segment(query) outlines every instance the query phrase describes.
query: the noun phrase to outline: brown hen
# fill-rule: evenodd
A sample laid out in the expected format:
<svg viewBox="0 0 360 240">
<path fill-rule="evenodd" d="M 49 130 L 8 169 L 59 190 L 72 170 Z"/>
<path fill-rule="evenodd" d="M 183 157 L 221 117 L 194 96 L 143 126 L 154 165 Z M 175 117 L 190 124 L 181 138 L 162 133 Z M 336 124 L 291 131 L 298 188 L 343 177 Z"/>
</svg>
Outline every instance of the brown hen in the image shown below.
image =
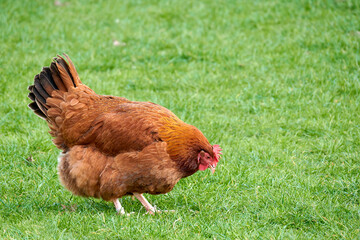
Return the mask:
<svg viewBox="0 0 360 240">
<path fill-rule="evenodd" d="M 131 101 L 121 97 L 99 95 L 82 83 L 73 64 L 65 53 L 66 60 L 60 56 L 56 57 L 49 67 L 44 67 L 40 74 L 35 76 L 34 85 L 29 86 L 29 98 L 33 101 L 29 106 L 36 114 L 47 121 L 54 143 L 62 152 L 59 158 L 58 168 L 60 179 L 63 185 L 74 194 L 86 197 L 94 197 L 114 202 L 117 211 L 123 215 L 125 212 L 118 199 L 126 195 L 134 195 L 144 206 L 149 213 L 154 214 L 155 210 L 142 195 L 143 193 L 160 194 L 170 192 L 180 179 L 192 175 L 197 171 L 209 168 L 214 172 L 220 156 L 220 148 L 217 144 L 212 146 L 201 132 L 197 128 L 182 121 L 169 110 L 159 105 L 149 102 L 139 102 Z"/>
</svg>

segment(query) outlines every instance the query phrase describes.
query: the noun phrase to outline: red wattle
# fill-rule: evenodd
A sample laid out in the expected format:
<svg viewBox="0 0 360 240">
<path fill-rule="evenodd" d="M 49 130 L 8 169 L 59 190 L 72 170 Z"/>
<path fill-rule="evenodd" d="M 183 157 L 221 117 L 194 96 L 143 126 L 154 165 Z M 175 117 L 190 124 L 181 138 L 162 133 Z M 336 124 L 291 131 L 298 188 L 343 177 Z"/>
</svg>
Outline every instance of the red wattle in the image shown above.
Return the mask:
<svg viewBox="0 0 360 240">
<path fill-rule="evenodd" d="M 208 165 L 202 164 L 199 165 L 199 170 L 202 171 L 206 170 L 208 167 Z"/>
</svg>

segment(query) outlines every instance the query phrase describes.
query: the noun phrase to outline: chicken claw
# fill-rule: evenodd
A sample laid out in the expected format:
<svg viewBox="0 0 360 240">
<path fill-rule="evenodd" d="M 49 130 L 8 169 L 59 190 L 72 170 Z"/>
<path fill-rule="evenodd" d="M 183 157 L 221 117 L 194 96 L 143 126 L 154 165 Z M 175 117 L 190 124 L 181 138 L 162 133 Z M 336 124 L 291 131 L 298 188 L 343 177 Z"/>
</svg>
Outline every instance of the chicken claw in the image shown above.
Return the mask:
<svg viewBox="0 0 360 240">
<path fill-rule="evenodd" d="M 154 207 L 148 202 L 142 194 L 137 193 L 133 193 L 133 194 L 142 204 L 146 209 L 147 211 L 146 215 L 147 214 L 154 215 L 155 213 L 170 212 L 175 212 L 175 210 L 160 210 L 156 208 L 156 206 Z"/>
<path fill-rule="evenodd" d="M 159 214 L 164 213 L 175 212 L 175 210 L 162 210 L 158 209 L 154 204 L 155 213 Z M 144 215 L 148 214 L 152 214 L 153 216 L 153 213 L 150 213 L 148 212 Z"/>
<path fill-rule="evenodd" d="M 118 213 L 122 215 L 126 214 L 125 213 L 125 211 L 121 204 L 120 205 L 119 199 L 117 199 L 112 202 L 114 203 L 117 213 Z"/>
<path fill-rule="evenodd" d="M 156 211 L 156 210 L 145 198 L 142 194 L 137 193 L 133 193 L 133 194 L 142 204 L 145 208 L 149 214 L 154 215 Z"/>
<path fill-rule="evenodd" d="M 117 199 L 113 201 L 114 204 L 117 212 L 118 214 L 122 215 L 131 216 L 129 215 L 134 214 L 134 212 L 126 213 L 124 209 L 120 203 L 118 199 Z"/>
</svg>

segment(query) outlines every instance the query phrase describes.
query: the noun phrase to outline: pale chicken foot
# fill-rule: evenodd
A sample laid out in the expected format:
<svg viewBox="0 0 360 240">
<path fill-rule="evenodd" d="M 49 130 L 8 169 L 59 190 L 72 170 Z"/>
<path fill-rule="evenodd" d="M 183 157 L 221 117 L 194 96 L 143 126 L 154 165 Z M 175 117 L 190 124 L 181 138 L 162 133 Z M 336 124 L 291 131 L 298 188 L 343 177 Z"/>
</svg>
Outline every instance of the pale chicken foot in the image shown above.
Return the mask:
<svg viewBox="0 0 360 240">
<path fill-rule="evenodd" d="M 113 200 L 113 202 L 115 206 L 117 213 L 122 214 L 120 215 L 125 215 L 125 211 L 121 204 L 120 205 L 119 199 L 115 199 L 117 200 Z"/>
<path fill-rule="evenodd" d="M 113 202 L 115 206 L 116 210 L 118 214 L 122 215 L 131 216 L 129 215 L 134 214 L 134 212 L 126 213 L 124 209 L 121 204 L 120 205 L 119 199 L 115 199 L 117 200 L 113 200 Z"/>
<path fill-rule="evenodd" d="M 149 214 L 155 214 L 156 210 L 145 198 L 142 194 L 137 193 L 133 193 L 133 194 L 142 204 L 145 208 Z"/>
</svg>

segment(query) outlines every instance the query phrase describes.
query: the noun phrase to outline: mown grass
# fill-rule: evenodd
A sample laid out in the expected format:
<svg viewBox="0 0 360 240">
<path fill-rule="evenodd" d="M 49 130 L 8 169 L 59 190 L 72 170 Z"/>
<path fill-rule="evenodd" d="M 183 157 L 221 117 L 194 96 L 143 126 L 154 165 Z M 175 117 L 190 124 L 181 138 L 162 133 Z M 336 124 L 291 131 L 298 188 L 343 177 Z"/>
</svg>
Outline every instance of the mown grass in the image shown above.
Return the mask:
<svg viewBox="0 0 360 240">
<path fill-rule="evenodd" d="M 0 1 L 0 172 L 0 238 L 9 239 L 141 239 L 169 238 L 174 239 L 340 239 L 358 239 L 360 232 L 359 181 L 360 126 L 359 119 L 360 3 L 354 0 L 245 1 L 62 1 L 60 7 L 49 1 L 5 1 Z M 99 200 L 74 197 L 59 184 L 56 170 L 58 150 L 52 145 L 46 124 L 28 109 L 27 88 L 34 77 L 57 53 L 67 52 L 76 65 L 82 81 L 99 93 L 123 96 L 133 100 L 151 101 L 169 108 L 185 121 L 199 127 L 212 143 L 221 144 L 224 153 L 215 175 L 203 171 L 179 182 L 168 195 L 148 196 L 148 200 L 162 209 L 176 209 L 175 213 L 147 216 L 139 202 L 123 197 L 122 203 L 126 210 L 137 213 L 128 218 L 116 215 L 112 204 Z M 116 40 L 119 46 L 112 44 Z"/>
</svg>

